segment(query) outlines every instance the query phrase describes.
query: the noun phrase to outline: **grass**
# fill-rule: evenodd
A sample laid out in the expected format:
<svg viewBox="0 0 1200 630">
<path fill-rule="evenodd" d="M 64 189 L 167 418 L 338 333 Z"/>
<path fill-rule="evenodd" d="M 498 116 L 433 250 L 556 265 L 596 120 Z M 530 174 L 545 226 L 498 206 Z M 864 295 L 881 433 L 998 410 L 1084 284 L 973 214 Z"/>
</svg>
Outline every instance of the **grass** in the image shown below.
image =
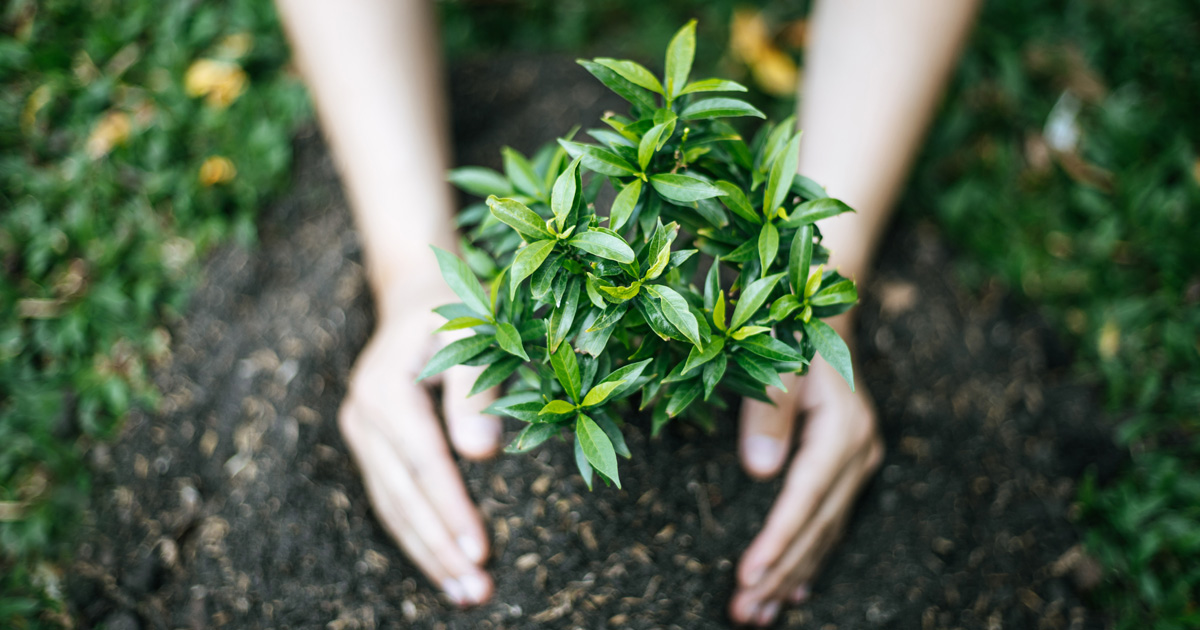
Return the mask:
<svg viewBox="0 0 1200 630">
<path fill-rule="evenodd" d="M 113 439 L 130 407 L 156 404 L 148 368 L 169 356 L 169 324 L 182 311 L 203 255 L 225 239 L 253 240 L 255 210 L 287 183 L 291 133 L 311 115 L 268 0 L 162 4 L 148 0 L 16 0 L 0 8 L 0 306 L 0 628 L 58 627 L 60 603 L 54 589 L 75 523 L 91 491 L 85 456 L 92 444 Z M 1094 597 L 1120 628 L 1183 628 L 1200 626 L 1200 251 L 1200 120 L 1194 113 L 1200 89 L 1200 7 L 1188 0 L 1053 0 L 988 2 L 902 204 L 909 216 L 934 217 L 965 256 L 963 276 L 970 284 L 996 277 L 1054 321 L 1074 347 L 1073 371 L 1106 398 L 1116 442 L 1131 455 L 1125 470 L 1103 485 L 1093 474 L 1080 481 L 1078 523 L 1088 549 L 1108 570 Z M 441 2 L 448 53 L 458 57 L 506 49 L 634 56 L 656 66 L 654 52 L 686 18 L 699 17 L 704 66 L 734 77 L 745 69 L 723 50 L 734 2 L 684 0 L 668 3 L 523 0 L 518 22 L 510 5 L 461 1 Z M 1049 115 L 1067 89 L 1079 99 L 1075 150 L 1049 152 L 1043 133 Z M 801 18 L 807 3 L 759 2 L 769 26 Z M 643 17 L 625 19 L 634 6 Z"/>
<path fill-rule="evenodd" d="M 199 261 L 216 243 L 232 238 L 253 240 L 255 210 L 287 181 L 295 125 L 310 117 L 304 90 L 285 68 L 288 54 L 269 0 L 210 3 L 162 3 L 151 0 L 18 0 L 0 9 L 0 247 L 0 507 L 0 628 L 51 626 L 60 606 L 52 589 L 91 485 L 83 457 L 92 444 L 114 438 L 131 406 L 153 407 L 158 396 L 147 376 L 150 364 L 168 358 L 170 337 L 164 325 L 177 317 L 195 280 Z"/>
</svg>

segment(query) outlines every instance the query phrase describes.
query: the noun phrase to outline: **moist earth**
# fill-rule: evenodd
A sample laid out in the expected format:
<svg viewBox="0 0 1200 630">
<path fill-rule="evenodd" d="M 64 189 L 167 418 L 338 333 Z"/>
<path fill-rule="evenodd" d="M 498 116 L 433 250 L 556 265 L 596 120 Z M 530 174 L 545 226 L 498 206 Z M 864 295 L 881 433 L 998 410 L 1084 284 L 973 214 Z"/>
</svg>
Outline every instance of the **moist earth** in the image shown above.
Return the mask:
<svg viewBox="0 0 1200 630">
<path fill-rule="evenodd" d="M 551 442 L 535 453 L 460 464 L 465 478 L 489 525 L 496 592 L 491 603 L 464 611 L 451 606 L 398 550 L 370 511 L 359 475 L 335 424 L 353 360 L 372 331 L 372 309 L 362 269 L 362 253 L 330 156 L 314 129 L 297 138 L 293 189 L 261 215 L 260 242 L 253 249 L 226 248 L 213 255 L 189 309 L 172 327 L 172 356 L 155 368 L 164 399 L 158 413 L 132 413 L 118 443 L 93 447 L 94 497 L 67 582 L 70 604 L 81 628 L 471 628 L 726 628 L 738 557 L 761 526 L 781 483 L 750 481 L 736 457 L 736 416 L 729 410 L 712 434 L 680 425 L 651 440 L 645 418 L 635 418 L 625 429 L 633 460 L 621 463 L 624 488 L 586 489 L 566 445 Z M 956 257 L 936 228 L 908 212 L 891 227 L 861 307 L 859 382 L 875 395 L 888 451 L 880 472 L 864 491 L 842 543 L 831 555 L 807 605 L 781 614 L 777 626 L 796 628 L 1089 628 L 1107 625 L 1085 596 L 1102 575 L 1081 549 L 1072 517 L 1077 478 L 1092 464 L 1104 475 L 1120 462 L 1101 425 L 1098 394 L 1068 374 L 1069 355 L 1045 323 L 995 285 L 968 291 L 954 277 Z M 499 167 L 499 148 L 506 144 L 528 153 L 580 123 L 623 107 L 582 69 L 565 59 L 512 57 L 453 68 L 450 81 L 457 162 Z"/>
</svg>

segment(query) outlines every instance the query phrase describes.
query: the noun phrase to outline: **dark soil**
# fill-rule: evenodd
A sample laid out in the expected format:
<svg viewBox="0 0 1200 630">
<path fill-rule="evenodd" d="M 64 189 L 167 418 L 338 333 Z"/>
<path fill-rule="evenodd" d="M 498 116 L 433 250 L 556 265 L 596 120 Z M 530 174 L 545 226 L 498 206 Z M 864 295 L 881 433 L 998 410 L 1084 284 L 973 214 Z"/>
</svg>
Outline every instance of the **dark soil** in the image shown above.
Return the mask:
<svg viewBox="0 0 1200 630">
<path fill-rule="evenodd" d="M 355 468 L 334 422 L 350 366 L 373 326 L 358 242 L 329 157 L 314 132 L 299 139 L 294 191 L 263 215 L 260 244 L 253 252 L 230 248 L 213 257 L 190 311 L 173 329 L 173 357 L 156 372 L 166 400 L 159 415 L 133 415 L 119 444 L 91 452 L 97 480 L 94 507 L 67 584 L 80 627 L 161 628 L 725 628 L 737 557 L 760 527 L 780 484 L 753 482 L 740 470 L 735 453 L 735 421 L 731 415 L 711 436 L 677 427 L 653 441 L 641 424 L 627 431 L 634 460 L 621 466 L 625 489 L 585 490 L 567 448 L 552 444 L 533 454 L 461 466 L 471 491 L 490 521 L 497 592 L 492 603 L 469 611 L 455 611 L 405 559 L 372 516 Z M 1100 427 L 1097 395 L 1063 373 L 1068 358 L 1042 320 L 1016 308 L 998 287 L 970 293 L 954 281 L 954 257 L 934 227 L 903 222 L 893 227 L 861 309 L 861 378 L 877 398 L 889 453 L 880 473 L 864 494 L 849 531 L 816 585 L 812 603 L 781 615 L 780 626 L 812 628 L 1084 628 L 1104 625 L 1080 594 L 1099 578 L 1095 565 L 1080 553 L 1071 517 L 1076 478 L 1094 461 L 1105 471 L 1116 463 Z M 569 61 L 520 58 L 456 69 L 452 83 L 458 161 L 496 165 L 504 142 L 527 152 L 608 108 L 620 109 L 588 75 Z"/>
</svg>

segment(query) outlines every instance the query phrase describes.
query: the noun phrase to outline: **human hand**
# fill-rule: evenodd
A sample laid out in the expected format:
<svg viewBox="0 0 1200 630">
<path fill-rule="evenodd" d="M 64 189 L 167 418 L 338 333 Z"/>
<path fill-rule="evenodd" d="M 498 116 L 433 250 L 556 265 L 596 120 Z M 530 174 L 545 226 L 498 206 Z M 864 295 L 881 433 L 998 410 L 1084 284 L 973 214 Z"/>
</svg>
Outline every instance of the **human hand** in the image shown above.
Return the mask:
<svg viewBox="0 0 1200 630">
<path fill-rule="evenodd" d="M 368 496 L 380 522 L 430 580 L 459 606 L 482 603 L 492 595 L 492 581 L 481 567 L 488 555 L 489 541 L 480 517 L 467 493 L 435 413 L 429 391 L 415 380 L 426 360 L 439 346 L 439 338 L 429 334 L 439 325 L 430 308 L 456 300 L 439 288 L 435 291 L 408 289 L 405 296 L 423 296 L 393 309 L 383 309 L 376 331 L 357 361 L 339 415 L 339 427 L 362 472 Z M 484 458 L 495 452 L 500 434 L 500 420 L 479 414 L 494 399 L 494 391 L 467 397 L 479 369 L 460 366 L 443 373 L 443 411 L 452 443 L 459 454 L 471 458 Z"/>
<path fill-rule="evenodd" d="M 808 598 L 811 583 L 826 556 L 841 536 L 858 493 L 882 462 L 884 447 L 877 428 L 876 413 L 870 396 L 859 383 L 856 393 L 851 391 L 832 366 L 819 357 L 814 360 L 807 375 L 783 380 L 790 393 L 771 391 L 775 406 L 747 399 L 742 408 L 740 448 L 744 467 L 751 476 L 764 479 L 777 474 L 787 459 L 797 414 L 806 415 L 798 450 L 781 491 L 763 529 L 741 558 L 737 572 L 738 585 L 730 605 L 730 616 L 738 623 L 766 626 L 774 621 L 784 603 L 800 604 Z"/>
</svg>

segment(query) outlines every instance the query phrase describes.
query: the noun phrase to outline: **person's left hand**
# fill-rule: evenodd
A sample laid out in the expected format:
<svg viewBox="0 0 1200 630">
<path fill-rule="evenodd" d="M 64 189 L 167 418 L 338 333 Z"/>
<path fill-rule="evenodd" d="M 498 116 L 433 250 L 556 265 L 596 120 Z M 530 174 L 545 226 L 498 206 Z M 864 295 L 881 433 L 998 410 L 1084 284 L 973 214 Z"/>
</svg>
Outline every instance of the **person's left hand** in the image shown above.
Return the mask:
<svg viewBox="0 0 1200 630">
<path fill-rule="evenodd" d="M 860 383 L 854 393 L 828 363 L 817 357 L 805 377 L 783 378 L 790 393 L 770 390 L 776 406 L 748 399 L 742 406 L 740 449 L 744 468 L 755 478 L 766 479 L 779 472 L 789 453 L 798 413 L 806 416 L 798 450 L 781 491 L 763 529 L 742 557 L 737 570 L 738 585 L 730 605 L 730 616 L 741 624 L 767 625 L 773 622 L 786 601 L 797 605 L 808 599 L 811 583 L 825 558 L 841 536 L 858 493 L 881 463 L 884 449 L 876 424 L 876 413 L 871 399 Z"/>
</svg>

